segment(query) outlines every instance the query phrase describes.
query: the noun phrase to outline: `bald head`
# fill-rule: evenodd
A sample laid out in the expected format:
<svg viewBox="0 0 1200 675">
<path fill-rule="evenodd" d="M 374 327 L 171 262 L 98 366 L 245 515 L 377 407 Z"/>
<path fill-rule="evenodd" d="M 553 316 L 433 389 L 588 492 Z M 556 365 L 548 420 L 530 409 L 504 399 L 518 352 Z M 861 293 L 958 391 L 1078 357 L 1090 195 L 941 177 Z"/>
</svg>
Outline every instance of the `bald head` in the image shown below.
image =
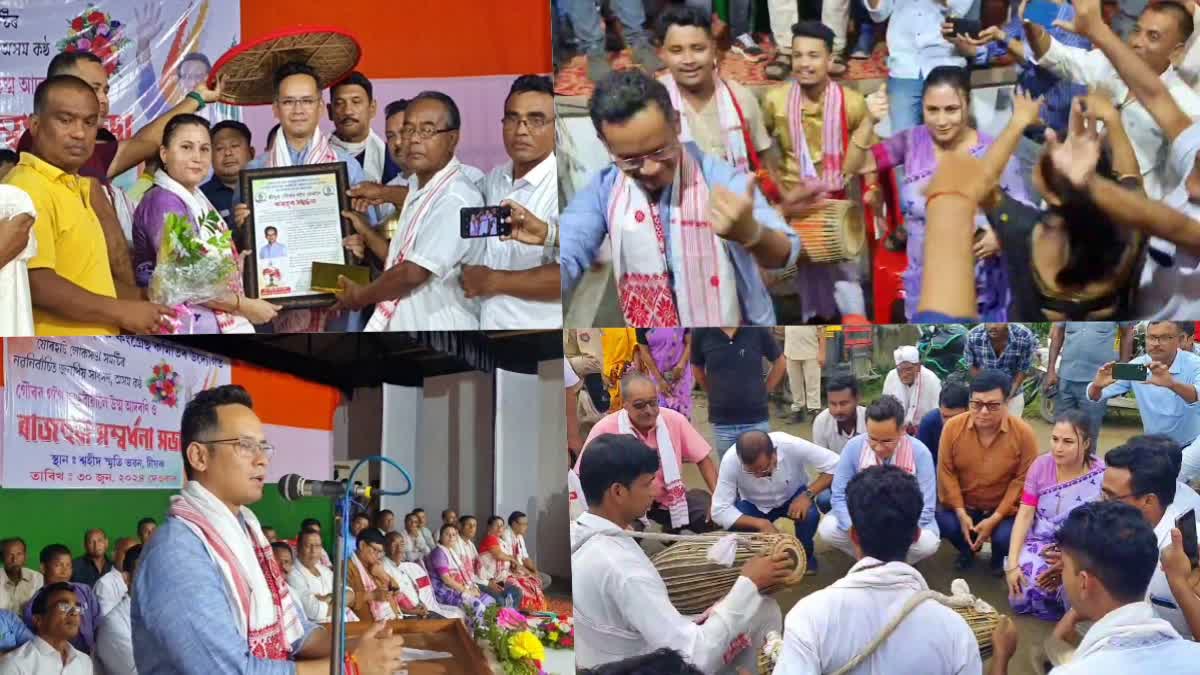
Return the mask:
<svg viewBox="0 0 1200 675">
<path fill-rule="evenodd" d="M 773 443 L 768 434 L 759 430 L 753 430 L 744 433 L 737 438 L 736 445 L 736 450 L 739 458 L 743 465 L 748 466 L 754 465 L 759 459 L 765 455 L 769 456 L 774 454 L 775 450 Z"/>
<path fill-rule="evenodd" d="M 651 378 L 639 373 L 629 373 L 621 380 L 620 391 L 624 410 L 628 413 L 631 424 L 643 433 L 647 432 L 656 425 L 659 413 L 659 406 L 657 385 Z"/>
</svg>

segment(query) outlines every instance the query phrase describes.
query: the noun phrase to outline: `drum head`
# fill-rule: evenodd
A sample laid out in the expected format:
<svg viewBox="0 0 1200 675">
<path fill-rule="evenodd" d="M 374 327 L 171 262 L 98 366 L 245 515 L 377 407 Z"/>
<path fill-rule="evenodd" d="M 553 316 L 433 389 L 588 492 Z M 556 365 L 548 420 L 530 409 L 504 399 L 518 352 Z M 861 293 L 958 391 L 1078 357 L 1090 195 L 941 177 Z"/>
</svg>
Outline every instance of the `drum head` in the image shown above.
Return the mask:
<svg viewBox="0 0 1200 675">
<path fill-rule="evenodd" d="M 213 88 L 220 77 L 225 78 L 221 101 L 233 105 L 259 105 L 272 103 L 274 98 L 273 73 L 281 66 L 290 62 L 306 63 L 317 72 L 320 88 L 325 89 L 342 78 L 355 68 L 361 57 L 361 47 L 353 36 L 340 29 L 328 27 L 294 27 L 239 45 L 221 57 L 214 65 L 207 84 Z"/>
</svg>

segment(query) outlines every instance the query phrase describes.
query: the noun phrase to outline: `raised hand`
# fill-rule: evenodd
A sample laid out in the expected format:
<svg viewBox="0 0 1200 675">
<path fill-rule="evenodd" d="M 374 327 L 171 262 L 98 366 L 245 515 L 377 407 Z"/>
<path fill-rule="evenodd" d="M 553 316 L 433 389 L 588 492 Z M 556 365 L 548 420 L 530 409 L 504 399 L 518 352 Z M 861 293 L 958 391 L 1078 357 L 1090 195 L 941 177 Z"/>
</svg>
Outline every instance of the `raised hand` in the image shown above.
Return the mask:
<svg viewBox="0 0 1200 675">
<path fill-rule="evenodd" d="M 888 118 L 890 113 L 886 82 L 875 92 L 867 96 L 866 100 L 868 113 L 875 122 L 879 122 Z"/>
<path fill-rule="evenodd" d="M 1045 143 L 1053 167 L 1074 189 L 1082 189 L 1093 176 L 1101 154 L 1101 140 L 1096 124 L 1088 124 L 1088 119 L 1083 107 L 1082 98 L 1077 98 L 1072 104 L 1069 133 L 1065 142 L 1060 142 L 1053 130 L 1047 129 Z"/>
<path fill-rule="evenodd" d="M 1031 96 L 1023 90 L 1014 89 L 1013 111 L 1012 115 L 1014 122 L 1022 122 L 1024 127 L 1029 127 L 1040 122 L 1040 113 L 1042 105 L 1042 100 Z"/>
<path fill-rule="evenodd" d="M 761 239 L 762 227 L 754 218 L 753 211 L 757 189 L 757 179 L 751 174 L 744 193 L 739 194 L 720 186 L 714 186 L 710 194 L 710 223 L 715 233 L 722 238 L 742 245 L 748 248 L 754 246 Z"/>
</svg>

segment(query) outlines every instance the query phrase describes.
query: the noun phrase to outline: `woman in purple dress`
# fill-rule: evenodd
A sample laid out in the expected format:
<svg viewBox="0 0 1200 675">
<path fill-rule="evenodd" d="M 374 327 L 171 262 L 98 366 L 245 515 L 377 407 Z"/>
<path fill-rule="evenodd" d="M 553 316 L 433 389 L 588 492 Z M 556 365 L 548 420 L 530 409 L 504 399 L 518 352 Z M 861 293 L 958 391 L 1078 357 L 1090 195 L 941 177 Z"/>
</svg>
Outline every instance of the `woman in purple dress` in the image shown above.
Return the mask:
<svg viewBox="0 0 1200 675">
<path fill-rule="evenodd" d="M 896 134 L 872 146 L 856 132 L 849 145 L 844 166 L 846 174 L 861 174 L 900 168 L 899 198 L 907 239 L 906 246 L 908 265 L 903 275 L 906 317 L 910 320 L 915 315 L 920 296 L 924 262 L 926 199 L 925 189 L 937 168 L 941 154 L 949 152 L 962 152 L 982 158 L 995 140 L 973 127 L 970 112 L 970 80 L 968 71 L 960 67 L 942 66 L 931 70 L 923 84 L 922 100 L 924 124 Z M 1007 272 L 997 238 L 981 210 L 976 217 L 977 239 L 975 247 L 977 296 L 981 322 L 1005 322 L 1011 297 Z M 1000 182 L 1000 188 L 1015 199 L 1028 203 L 1025 188 L 1016 163 L 1010 159 Z M 887 116 L 886 106 L 873 103 L 867 107 L 876 122 Z M 867 135 L 873 125 L 861 125 Z"/>
<path fill-rule="evenodd" d="M 1032 615 L 1048 621 L 1058 621 L 1065 613 L 1065 596 L 1062 585 L 1061 555 L 1055 544 L 1055 534 L 1072 510 L 1083 504 L 1100 499 L 1105 465 L 1095 454 L 1095 444 L 1087 417 L 1080 410 L 1069 410 L 1059 415 L 1051 433 L 1051 451 L 1038 457 L 1029 468 L 1021 503 L 1014 523 L 1005 570 L 1010 602 L 1015 612 Z"/>
<path fill-rule="evenodd" d="M 641 365 L 639 369 L 654 379 L 658 386 L 660 406 L 672 409 L 690 419 L 692 410 L 693 371 L 690 366 L 691 334 L 687 328 L 657 328 L 653 329 L 637 329 L 636 334 Z"/>
<path fill-rule="evenodd" d="M 475 571 L 467 569 L 468 561 L 463 560 L 456 552 L 459 535 L 457 527 L 453 525 L 443 525 L 439 533 L 439 546 L 434 549 L 429 558 L 429 570 L 436 598 L 439 603 L 466 609 L 469 616 L 477 616 L 487 606 L 496 602 L 494 598 L 482 592 L 474 582 Z"/>
<path fill-rule="evenodd" d="M 135 277 L 139 286 L 148 287 L 156 267 L 167 219 L 171 214 L 189 220 L 198 236 L 208 237 L 222 232 L 226 226 L 219 217 L 209 217 L 218 212 L 199 188 L 211 171 L 211 138 L 207 120 L 195 115 L 184 114 L 174 117 L 165 127 L 160 155 L 163 166 L 154 174 L 154 186 L 147 191 L 134 214 L 133 234 Z M 239 276 L 223 296 L 203 303 L 189 303 L 178 307 L 172 333 L 253 333 L 253 325 L 270 322 L 278 310 L 275 305 L 262 300 L 244 297 Z"/>
</svg>

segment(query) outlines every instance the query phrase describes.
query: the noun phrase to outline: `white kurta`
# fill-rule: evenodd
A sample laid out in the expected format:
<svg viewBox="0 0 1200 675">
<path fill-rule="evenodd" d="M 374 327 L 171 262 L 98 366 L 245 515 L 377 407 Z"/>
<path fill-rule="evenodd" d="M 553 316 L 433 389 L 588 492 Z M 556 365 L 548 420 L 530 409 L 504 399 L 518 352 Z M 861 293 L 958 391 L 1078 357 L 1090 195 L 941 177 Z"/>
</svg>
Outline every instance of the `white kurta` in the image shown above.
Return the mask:
<svg viewBox="0 0 1200 675">
<path fill-rule="evenodd" d="M 703 625 L 680 614 L 670 603 L 665 583 L 643 550 L 610 521 L 587 512 L 571 525 L 573 586 L 576 635 L 576 666 L 589 668 L 666 648 L 678 650 L 687 660 L 705 673 L 736 673 L 737 666 L 755 672 L 757 654 L 768 632 L 780 630 L 781 616 L 777 602 L 760 594 L 749 578 L 740 577 L 729 594 L 715 605 Z M 744 647 L 730 660 L 726 655 L 738 646 Z"/>
<path fill-rule="evenodd" d="M 1161 565 L 1156 565 L 1154 572 L 1147 590 L 1147 599 L 1157 616 L 1169 622 L 1176 631 L 1186 639 L 1194 639 L 1172 593 Z M 1193 489 L 1182 483 L 1177 483 L 1175 498 L 1165 511 L 1164 515 L 1155 527 L 1155 531 L 1160 551 L 1171 545 L 1170 532 L 1175 526 L 1175 520 L 1191 509 L 1200 514 L 1200 496 Z"/>
<path fill-rule="evenodd" d="M 331 621 L 332 605 L 318 600 L 318 596 L 332 595 L 333 591 L 333 572 L 329 568 L 319 565 L 317 575 L 312 574 L 303 564 L 297 560 L 288 576 L 287 581 L 309 620 L 316 623 L 327 623 Z M 359 620 L 347 606 L 347 622 Z M 348 594 L 347 605 L 351 602 Z"/>
<path fill-rule="evenodd" d="M 461 267 L 465 264 L 476 264 L 482 259 L 483 245 L 477 240 L 461 238 L 459 226 L 461 208 L 483 206 L 483 196 L 462 171 L 435 195 L 433 189 L 446 174 L 462 168 L 457 159 L 452 159 L 450 163 L 436 174 L 419 189 L 410 189 L 389 247 L 387 265 L 391 266 L 401 251 L 406 250 L 406 260 L 430 272 L 429 278 L 396 303 L 394 313 L 381 330 L 372 320 L 367 330 L 406 331 L 450 330 L 475 330 L 479 328 L 478 303 L 465 297 L 461 284 Z"/>
<path fill-rule="evenodd" d="M 123 574 L 114 567 L 97 581 L 94 587 L 94 591 L 100 606 L 101 617 L 106 616 L 111 610 L 117 606 L 128 593 L 128 587 Z"/>
<path fill-rule="evenodd" d="M 866 433 L 866 410 L 864 406 L 858 406 L 855 430 L 849 435 L 840 434 L 837 421 L 827 409 L 823 410 L 816 418 L 813 423 L 812 434 L 814 444 L 840 454 L 842 450 L 849 441 L 856 436 Z"/>
<path fill-rule="evenodd" d="M 911 386 L 904 384 L 900 379 L 898 370 L 894 369 L 886 376 L 882 394 L 896 397 L 905 409 L 905 424 L 917 426 L 928 412 L 938 409 L 942 381 L 930 370 L 922 365 L 919 375 Z"/>
<path fill-rule="evenodd" d="M 41 638 L 36 638 L 4 656 L 0 656 L 0 673 L 7 675 L 94 675 L 94 666 L 89 656 L 68 645 L 68 660 L 64 666 L 61 654 Z"/>
<path fill-rule="evenodd" d="M 121 601 L 106 613 L 97 628 L 94 658 L 98 675 L 137 675 L 133 651 L 131 619 L 131 598 L 126 594 Z"/>
<path fill-rule="evenodd" d="M 461 619 L 465 617 L 465 613 L 460 609 L 439 603 L 436 599 L 432 586 L 427 573 L 421 566 L 410 562 L 396 563 L 385 557 L 384 562 L 385 569 L 400 588 L 400 592 L 413 604 L 420 604 L 430 611 L 451 619 Z"/>
<path fill-rule="evenodd" d="M 809 675 L 832 672 L 844 666 L 876 638 L 911 596 L 928 588 L 920 572 L 906 563 L 895 562 L 865 570 L 881 561 L 865 558 L 854 565 L 845 577 L 801 599 L 788 613 L 785 621 L 784 646 L 773 675 Z M 976 639 L 964 619 L 952 610 L 932 600 L 919 604 L 880 647 L 850 675 L 893 675 L 912 673 L 924 675 L 981 675 L 982 664 Z"/>
<path fill-rule="evenodd" d="M 748 501 L 764 514 L 787 504 L 801 487 L 810 483 L 810 474 L 832 474 L 839 460 L 838 455 L 807 440 L 782 432 L 770 432 L 770 436 L 776 449 L 778 463 L 774 472 L 767 478 L 757 477 L 744 468 L 734 446 L 724 453 L 719 469 L 717 486 L 712 498 L 712 520 L 728 530 L 744 514 L 734 505 L 740 500 Z"/>
<path fill-rule="evenodd" d="M 511 161 L 495 168 L 487 175 L 484 185 L 484 195 L 486 203 L 494 206 L 505 200 L 513 201 L 523 206 L 540 220 L 549 224 L 557 224 L 559 215 L 557 159 L 553 153 L 514 183 L 512 174 L 513 166 Z M 553 329 L 562 327 L 562 305 L 560 300 L 544 301 L 527 300 L 506 295 L 496 295 L 481 300 L 480 328 L 484 330 L 539 329 Z M 545 247 L 526 244 L 512 239 L 502 240 L 496 236 L 485 239 L 484 265 L 492 269 L 516 271 L 529 270 L 545 264 L 557 264 L 557 258 L 547 256 Z"/>
<path fill-rule="evenodd" d="M 1146 604 L 1141 602 L 1123 606 L 1110 612 L 1099 620 L 1088 630 L 1072 662 L 1052 670 L 1050 675 L 1137 675 L 1147 673 L 1194 673 L 1200 663 L 1200 644 L 1183 639 L 1167 624 L 1158 619 Z"/>
</svg>

